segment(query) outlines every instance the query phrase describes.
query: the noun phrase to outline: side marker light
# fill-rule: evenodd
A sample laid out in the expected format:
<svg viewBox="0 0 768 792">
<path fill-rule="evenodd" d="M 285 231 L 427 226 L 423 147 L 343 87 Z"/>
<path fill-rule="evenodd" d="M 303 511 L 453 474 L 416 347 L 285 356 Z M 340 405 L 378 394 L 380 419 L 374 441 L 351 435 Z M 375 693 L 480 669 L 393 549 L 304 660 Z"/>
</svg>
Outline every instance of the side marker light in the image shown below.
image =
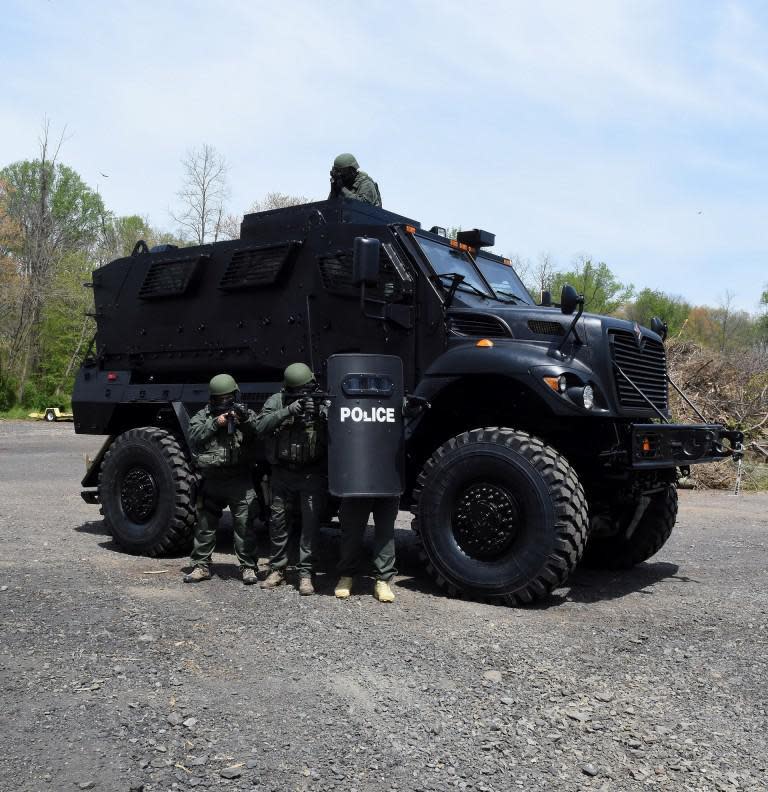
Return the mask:
<svg viewBox="0 0 768 792">
<path fill-rule="evenodd" d="M 494 343 L 489 339 L 482 339 L 476 342 L 476 347 L 485 348 L 490 348 L 494 346 Z"/>
</svg>

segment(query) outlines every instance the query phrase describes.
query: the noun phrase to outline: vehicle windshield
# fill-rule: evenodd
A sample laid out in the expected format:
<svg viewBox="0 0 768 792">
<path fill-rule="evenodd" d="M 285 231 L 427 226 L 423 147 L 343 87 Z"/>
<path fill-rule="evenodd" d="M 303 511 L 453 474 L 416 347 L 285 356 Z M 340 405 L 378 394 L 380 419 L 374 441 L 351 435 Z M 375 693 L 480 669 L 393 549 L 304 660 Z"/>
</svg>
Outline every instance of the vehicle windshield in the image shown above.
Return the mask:
<svg viewBox="0 0 768 792">
<path fill-rule="evenodd" d="M 481 252 L 477 254 L 476 263 L 485 278 L 499 297 L 504 300 L 528 304 L 534 304 L 529 293 L 512 267 L 489 258 Z"/>
<path fill-rule="evenodd" d="M 465 252 L 453 247 L 421 237 L 415 237 L 426 255 L 431 265 L 445 290 L 450 289 L 452 281 L 451 275 L 457 273 L 463 276 L 464 280 L 457 287 L 458 291 L 464 294 L 472 293 L 494 300 L 494 296 L 489 290 L 469 255 Z"/>
</svg>

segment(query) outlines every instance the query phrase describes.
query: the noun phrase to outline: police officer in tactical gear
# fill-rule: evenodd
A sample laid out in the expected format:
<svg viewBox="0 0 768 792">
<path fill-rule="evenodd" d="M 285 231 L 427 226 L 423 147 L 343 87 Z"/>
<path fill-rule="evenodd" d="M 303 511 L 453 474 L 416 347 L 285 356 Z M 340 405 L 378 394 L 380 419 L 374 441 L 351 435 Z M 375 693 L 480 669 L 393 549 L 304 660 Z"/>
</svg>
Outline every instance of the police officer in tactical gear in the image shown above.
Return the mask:
<svg viewBox="0 0 768 792">
<path fill-rule="evenodd" d="M 398 572 L 395 565 L 395 523 L 399 509 L 399 496 L 386 497 L 344 497 L 339 508 L 341 530 L 339 563 L 337 569 L 340 576 L 334 591 L 336 599 L 346 599 L 350 597 L 355 575 L 359 573 L 362 566 L 363 541 L 369 517 L 372 512 L 374 523 L 373 562 L 376 578 L 373 596 L 382 603 L 394 603 L 395 597 L 391 582 Z M 406 418 L 413 418 L 430 405 L 423 398 L 405 396 L 402 403 L 402 415 Z"/>
<path fill-rule="evenodd" d="M 327 498 L 327 405 L 320 396 L 313 372 L 304 363 L 293 363 L 285 369 L 282 390 L 269 398 L 256 419 L 257 432 L 264 439 L 268 461 L 272 467 L 272 500 L 270 522 L 271 555 L 269 576 L 261 583 L 262 588 L 272 589 L 284 583 L 288 557 L 288 546 L 291 532 L 288 517 L 288 504 L 295 499 L 299 501 L 301 518 L 298 571 L 300 595 L 313 595 L 312 568 L 314 548 Z"/>
<path fill-rule="evenodd" d="M 356 159 L 351 153 L 343 153 L 336 157 L 330 173 L 331 179 L 331 189 L 329 198 L 343 197 L 362 201 L 380 207 L 382 206 L 381 197 L 377 183 L 366 173 L 360 170 Z"/>
<path fill-rule="evenodd" d="M 256 571 L 255 538 L 252 525 L 257 505 L 251 470 L 256 432 L 256 415 L 239 401 L 239 390 L 234 378 L 227 374 L 218 374 L 209 383 L 210 403 L 192 417 L 189 427 L 189 439 L 194 461 L 202 476 L 197 498 L 197 519 L 191 561 L 195 568 L 183 578 L 185 582 L 197 582 L 210 579 L 210 559 L 215 546 L 217 529 L 223 508 L 229 507 L 232 514 L 234 530 L 234 549 L 240 566 L 243 582 L 248 585 L 257 582 Z"/>
</svg>

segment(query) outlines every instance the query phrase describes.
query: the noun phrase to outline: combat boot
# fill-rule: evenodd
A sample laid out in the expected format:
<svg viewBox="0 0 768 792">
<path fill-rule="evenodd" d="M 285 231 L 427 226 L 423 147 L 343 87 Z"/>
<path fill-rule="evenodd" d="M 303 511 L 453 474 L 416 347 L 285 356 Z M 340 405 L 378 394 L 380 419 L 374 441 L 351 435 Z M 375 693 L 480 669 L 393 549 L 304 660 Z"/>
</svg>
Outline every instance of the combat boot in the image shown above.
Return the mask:
<svg viewBox="0 0 768 792">
<path fill-rule="evenodd" d="M 392 590 L 388 581 L 378 580 L 375 585 L 374 595 L 377 600 L 384 603 L 390 603 L 395 601 L 395 595 Z"/>
<path fill-rule="evenodd" d="M 261 582 L 260 587 L 263 589 L 273 589 L 285 583 L 285 576 L 284 571 L 278 569 L 270 572 L 266 579 Z"/>
<path fill-rule="evenodd" d="M 255 568 L 249 567 L 242 567 L 241 570 L 242 580 L 245 585 L 252 585 L 258 582 Z"/>
<path fill-rule="evenodd" d="M 342 576 L 339 580 L 335 588 L 335 597 L 341 599 L 345 599 L 350 596 L 353 583 L 353 578 L 349 576 Z"/>
<path fill-rule="evenodd" d="M 211 578 L 211 574 L 209 566 L 204 564 L 200 564 L 195 566 L 191 572 L 185 575 L 183 579 L 185 583 L 194 583 L 212 579 Z"/>
<path fill-rule="evenodd" d="M 311 578 L 308 576 L 301 576 L 299 580 L 299 585 L 298 590 L 300 595 L 304 596 L 308 596 L 313 595 L 315 591 Z"/>
</svg>

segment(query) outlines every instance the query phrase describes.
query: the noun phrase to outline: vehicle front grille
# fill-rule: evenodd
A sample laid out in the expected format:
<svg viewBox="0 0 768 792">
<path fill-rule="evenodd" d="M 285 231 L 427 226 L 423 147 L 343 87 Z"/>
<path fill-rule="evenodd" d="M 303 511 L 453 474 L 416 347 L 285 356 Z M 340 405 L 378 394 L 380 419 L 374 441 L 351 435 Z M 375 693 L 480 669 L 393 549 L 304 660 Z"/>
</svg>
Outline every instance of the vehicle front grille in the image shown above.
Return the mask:
<svg viewBox="0 0 768 792">
<path fill-rule="evenodd" d="M 461 336 L 482 337 L 507 337 L 511 335 L 507 326 L 502 320 L 493 315 L 457 312 L 450 314 L 447 320 L 447 326 L 450 333 Z"/>
<path fill-rule="evenodd" d="M 666 376 L 666 357 L 663 344 L 643 335 L 642 345 L 638 346 L 635 334 L 627 331 L 611 331 L 613 361 L 654 405 L 659 410 L 666 410 L 668 405 L 668 392 Z M 624 407 L 631 408 L 650 409 L 650 405 L 616 369 L 614 371 L 619 402 Z"/>
</svg>

